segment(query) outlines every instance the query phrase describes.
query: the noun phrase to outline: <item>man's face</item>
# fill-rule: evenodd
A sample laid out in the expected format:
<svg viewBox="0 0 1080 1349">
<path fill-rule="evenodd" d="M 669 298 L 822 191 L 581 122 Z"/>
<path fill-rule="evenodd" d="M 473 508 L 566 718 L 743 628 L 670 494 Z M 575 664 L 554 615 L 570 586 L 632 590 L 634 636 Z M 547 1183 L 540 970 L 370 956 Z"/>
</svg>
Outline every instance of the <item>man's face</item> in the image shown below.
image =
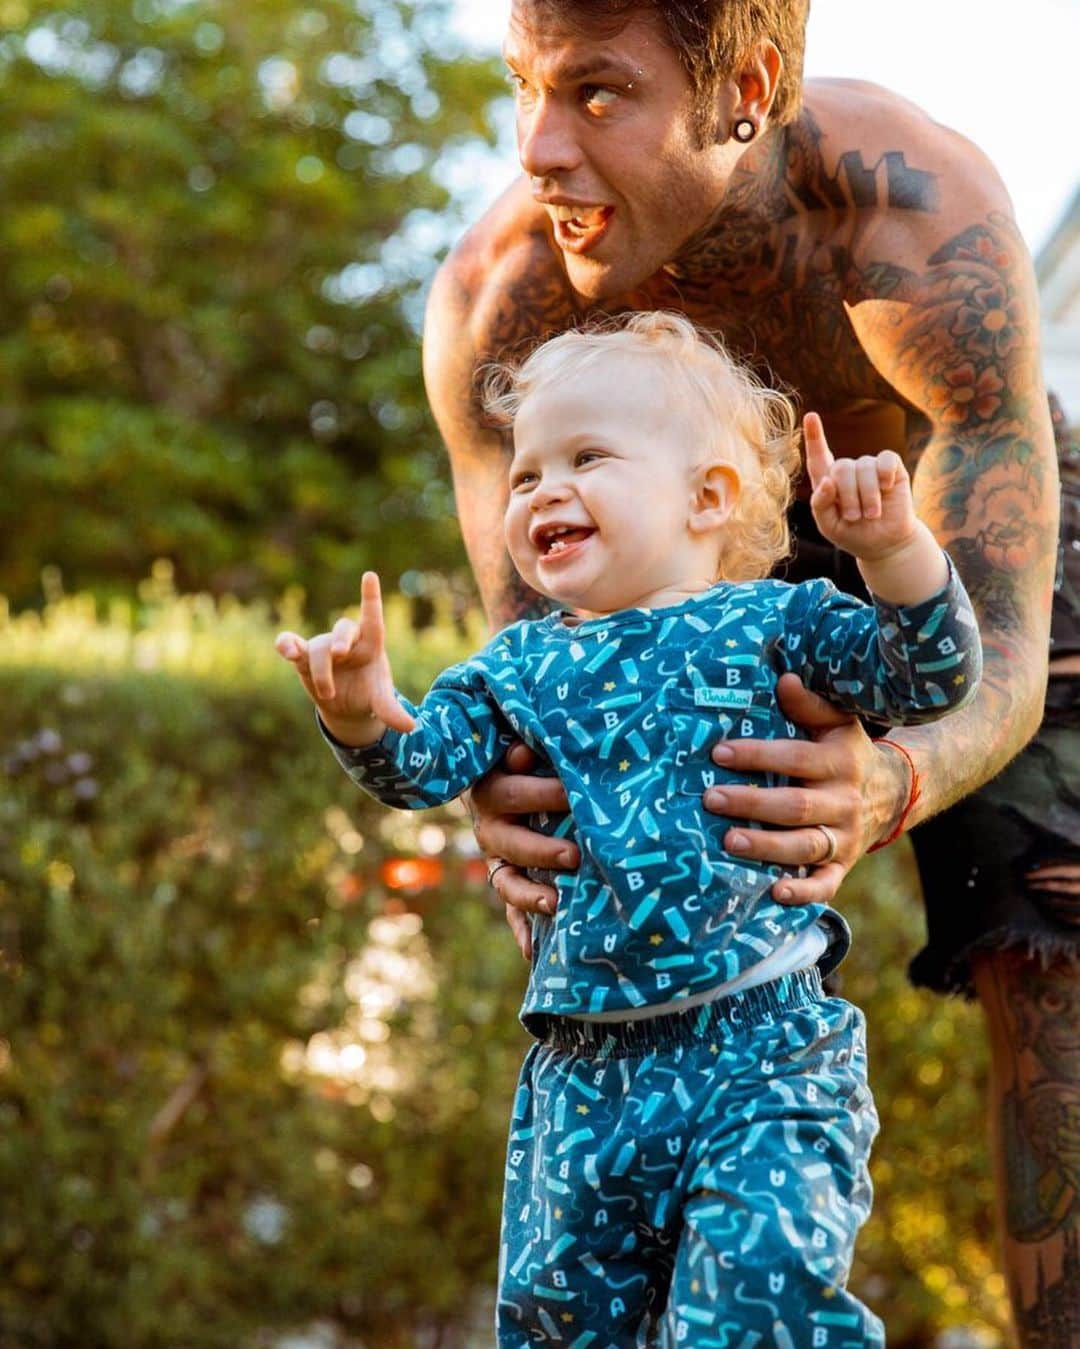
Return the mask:
<svg viewBox="0 0 1080 1349">
<path fill-rule="evenodd" d="M 534 197 L 545 206 L 572 285 L 583 296 L 596 301 L 633 289 L 655 274 L 716 213 L 737 155 L 712 141 L 702 145 L 695 120 L 692 86 L 679 58 L 665 40 L 654 12 L 633 10 L 626 25 L 614 35 L 567 27 L 535 0 L 515 0 L 503 52 L 516 90 L 518 150 L 523 169 L 531 178 Z"/>
</svg>

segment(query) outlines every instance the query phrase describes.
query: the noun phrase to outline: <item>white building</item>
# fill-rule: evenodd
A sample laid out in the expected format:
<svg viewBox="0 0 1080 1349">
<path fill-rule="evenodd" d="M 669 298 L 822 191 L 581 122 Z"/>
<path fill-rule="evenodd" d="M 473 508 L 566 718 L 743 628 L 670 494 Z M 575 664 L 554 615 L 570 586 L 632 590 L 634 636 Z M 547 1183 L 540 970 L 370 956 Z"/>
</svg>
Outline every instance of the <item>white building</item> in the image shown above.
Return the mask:
<svg viewBox="0 0 1080 1349">
<path fill-rule="evenodd" d="M 1043 365 L 1047 388 L 1057 394 L 1072 425 L 1080 424 L 1080 187 L 1062 218 L 1035 260 L 1042 316 Z"/>
</svg>

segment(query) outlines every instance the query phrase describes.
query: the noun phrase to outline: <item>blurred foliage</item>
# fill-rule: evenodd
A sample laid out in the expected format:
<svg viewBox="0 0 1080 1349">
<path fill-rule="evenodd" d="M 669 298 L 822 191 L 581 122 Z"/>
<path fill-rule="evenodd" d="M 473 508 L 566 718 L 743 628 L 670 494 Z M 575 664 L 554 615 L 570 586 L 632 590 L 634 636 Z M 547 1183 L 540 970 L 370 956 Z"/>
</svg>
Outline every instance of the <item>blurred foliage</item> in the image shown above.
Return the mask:
<svg viewBox="0 0 1080 1349">
<path fill-rule="evenodd" d="M 852 922 L 853 950 L 840 971 L 840 993 L 864 1009 L 867 1019 L 871 1083 L 882 1125 L 871 1163 L 875 1194 L 873 1213 L 857 1244 L 852 1282 L 886 1323 L 890 1347 L 1009 1344 L 1006 1292 L 997 1257 L 993 1221 L 994 1193 L 986 1111 L 988 1059 L 983 1012 L 974 1004 L 913 988 L 907 978 L 907 964 L 922 944 L 924 928 L 917 869 L 907 840 L 863 860 L 846 882 L 836 903 Z M 956 1340 L 938 1337 L 951 1328 L 964 1328 L 969 1334 Z"/>
<path fill-rule="evenodd" d="M 0 618 L 0 760 L 5 778 L 0 824 L 0 1191 L 0 1349 L 285 1346 L 491 1346 L 488 1330 L 467 1341 L 464 1324 L 493 1283 L 505 1124 L 524 1038 L 515 1016 L 525 971 L 483 883 L 459 812 L 386 812 L 354 791 L 321 744 L 293 674 L 270 650 L 274 627 L 265 608 L 172 593 L 169 569 L 161 566 L 135 599 L 100 616 L 89 597 L 57 598 L 42 613 Z M 892 1346 L 926 1346 L 950 1325 L 975 1328 L 989 1345 L 1001 1343 L 1005 1303 L 991 1252 L 991 1188 L 984 1139 L 984 1034 L 975 1008 L 911 991 L 904 976 L 918 928 L 909 855 L 896 847 L 860 867 L 841 899 L 857 930 L 841 991 L 867 1009 L 872 1076 L 883 1124 L 874 1162 L 877 1206 L 860 1244 L 853 1282 L 888 1322 Z M 480 638 L 441 614 L 418 640 L 402 600 L 388 608 L 395 668 L 411 693 Z M 439 864 L 410 895 L 394 859 Z"/>
<path fill-rule="evenodd" d="M 464 1322 L 473 1290 L 491 1283 L 497 1245 L 498 1175 L 509 1099 L 525 1037 L 514 1017 L 525 970 L 469 859 L 461 812 L 396 816 L 361 798 L 323 749 L 293 675 L 272 651 L 267 615 L 228 604 L 211 633 L 213 607 L 198 598 L 169 599 L 167 577 L 159 573 L 133 611 L 95 629 L 86 600 L 68 600 L 3 624 L 0 838 L 0 1193 L 0 1345 L 10 1348 L 269 1345 L 318 1318 L 372 1346 L 421 1345 Z M 427 852 L 440 859 L 446 878 L 437 898 L 387 887 L 385 861 Z M 399 664 L 413 688 L 464 639 L 447 623 Z M 400 604 L 390 611 L 397 646 L 407 617 Z"/>
<path fill-rule="evenodd" d="M 422 398 L 416 321 L 418 292 L 455 225 L 442 170 L 464 143 L 492 137 L 486 110 L 502 84 L 492 64 L 466 60 L 449 36 L 445 1 L 253 0 L 241 5 L 212 0 L 0 0 L 0 432 L 5 448 L 4 492 L 0 498 L 0 590 L 18 604 L 38 603 L 41 566 L 56 563 L 74 587 L 124 594 L 160 555 L 174 560 L 182 588 L 265 596 L 299 582 L 318 614 L 352 599 L 362 569 L 377 563 L 389 576 L 415 565 L 411 525 L 423 524 L 425 566 L 458 565 L 462 558 L 446 468 Z"/>
</svg>

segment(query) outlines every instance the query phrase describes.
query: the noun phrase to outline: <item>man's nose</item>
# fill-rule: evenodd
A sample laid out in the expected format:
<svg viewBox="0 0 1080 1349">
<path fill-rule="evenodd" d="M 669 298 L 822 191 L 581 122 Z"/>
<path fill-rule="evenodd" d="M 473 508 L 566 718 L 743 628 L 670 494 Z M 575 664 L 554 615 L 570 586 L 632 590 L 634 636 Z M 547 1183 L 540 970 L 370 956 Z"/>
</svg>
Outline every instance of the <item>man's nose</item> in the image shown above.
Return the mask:
<svg viewBox="0 0 1080 1349">
<path fill-rule="evenodd" d="M 571 114 L 546 95 L 539 95 L 529 108 L 519 109 L 517 120 L 518 153 L 522 168 L 532 178 L 542 180 L 572 171 L 579 166 L 581 155 L 571 124 Z"/>
</svg>

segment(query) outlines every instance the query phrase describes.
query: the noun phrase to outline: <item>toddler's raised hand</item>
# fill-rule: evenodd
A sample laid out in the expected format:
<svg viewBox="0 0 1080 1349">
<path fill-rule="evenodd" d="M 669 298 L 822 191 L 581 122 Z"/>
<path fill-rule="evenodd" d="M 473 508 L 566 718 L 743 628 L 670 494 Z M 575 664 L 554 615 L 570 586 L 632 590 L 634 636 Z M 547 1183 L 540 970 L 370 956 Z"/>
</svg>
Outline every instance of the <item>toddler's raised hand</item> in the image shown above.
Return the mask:
<svg viewBox="0 0 1080 1349">
<path fill-rule="evenodd" d="M 873 561 L 885 557 L 909 543 L 918 527 L 907 470 L 898 454 L 890 450 L 853 459 L 834 459 L 827 444 L 819 415 L 809 412 L 804 419 L 806 464 L 812 488 L 811 507 L 819 529 L 828 540 L 858 558 Z"/>
<path fill-rule="evenodd" d="M 416 723 L 397 698 L 385 645 L 385 630 L 378 574 L 367 571 L 362 577 L 360 618 L 356 621 L 342 617 L 328 633 L 320 634 L 307 641 L 294 632 L 281 632 L 275 642 L 275 649 L 296 668 L 298 675 L 331 734 L 346 744 L 361 745 L 375 742 L 387 725 L 401 731 L 412 731 Z"/>
</svg>

